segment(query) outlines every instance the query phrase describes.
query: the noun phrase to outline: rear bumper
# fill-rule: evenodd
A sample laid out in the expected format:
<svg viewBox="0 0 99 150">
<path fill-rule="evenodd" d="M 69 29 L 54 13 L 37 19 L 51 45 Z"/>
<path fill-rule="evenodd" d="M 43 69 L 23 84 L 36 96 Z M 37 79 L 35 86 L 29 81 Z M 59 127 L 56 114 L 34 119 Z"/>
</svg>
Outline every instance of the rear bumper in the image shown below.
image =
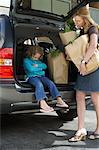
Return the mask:
<svg viewBox="0 0 99 150">
<path fill-rule="evenodd" d="M 35 100 L 34 93 L 32 92 L 21 93 L 16 91 L 15 84 L 13 83 L 9 83 L 11 84 L 4 83 L 6 84 L 0 84 L 0 105 L 1 109 L 0 109 L 2 114 L 7 114 L 11 113 L 15 111 L 28 110 L 33 109 L 35 110 L 39 108 L 39 106 L 36 102 Z M 76 106 L 75 100 L 75 96 L 74 91 L 61 91 L 62 99 L 63 97 L 66 101 L 67 102 L 71 105 L 74 104 L 72 105 Z M 55 107 L 55 103 L 54 103 L 50 101 L 50 105 L 54 105 Z M 49 94 L 48 91 L 46 94 L 50 95 Z M 51 99 L 51 97 L 48 98 Z"/>
<path fill-rule="evenodd" d="M 17 92 L 15 87 L 14 84 L 0 84 L 0 107 L 1 113 L 10 113 L 11 112 L 13 103 L 18 103 L 28 101 L 32 101 L 33 97 L 33 94 L 31 93 L 23 93 L 25 94 Z"/>
</svg>

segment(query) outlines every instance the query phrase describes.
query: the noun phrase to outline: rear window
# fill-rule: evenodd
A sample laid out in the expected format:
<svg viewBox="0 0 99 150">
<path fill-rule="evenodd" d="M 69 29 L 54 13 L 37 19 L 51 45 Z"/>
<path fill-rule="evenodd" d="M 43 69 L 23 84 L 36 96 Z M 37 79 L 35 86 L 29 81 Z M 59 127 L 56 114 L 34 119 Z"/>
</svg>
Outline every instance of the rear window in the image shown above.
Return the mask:
<svg viewBox="0 0 99 150">
<path fill-rule="evenodd" d="M 59 15 L 62 15 L 66 16 L 68 11 L 70 10 L 72 6 L 71 5 L 71 1 L 63 0 L 17 0 L 17 10 L 24 10 L 28 9 L 29 10 L 38 10 L 51 13 Z"/>
</svg>

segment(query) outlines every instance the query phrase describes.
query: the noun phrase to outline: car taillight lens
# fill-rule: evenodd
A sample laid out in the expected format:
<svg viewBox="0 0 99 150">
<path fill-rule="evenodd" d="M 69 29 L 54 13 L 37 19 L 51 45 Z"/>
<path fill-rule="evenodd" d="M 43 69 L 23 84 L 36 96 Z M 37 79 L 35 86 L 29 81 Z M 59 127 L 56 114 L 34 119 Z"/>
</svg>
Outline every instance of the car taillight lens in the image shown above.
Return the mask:
<svg viewBox="0 0 99 150">
<path fill-rule="evenodd" d="M 8 78 L 6 79 L 10 78 L 9 79 L 13 78 L 13 67 L 12 63 L 13 55 L 13 49 L 11 48 L 4 48 L 0 49 L 0 79 L 3 79 Z"/>
</svg>

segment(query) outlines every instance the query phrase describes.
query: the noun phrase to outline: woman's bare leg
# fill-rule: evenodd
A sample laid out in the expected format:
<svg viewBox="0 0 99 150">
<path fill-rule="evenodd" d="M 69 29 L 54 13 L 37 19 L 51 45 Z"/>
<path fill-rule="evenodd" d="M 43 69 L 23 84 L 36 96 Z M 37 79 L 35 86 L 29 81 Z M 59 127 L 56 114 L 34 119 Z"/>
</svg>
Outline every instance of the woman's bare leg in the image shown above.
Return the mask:
<svg viewBox="0 0 99 150">
<path fill-rule="evenodd" d="M 91 95 L 94 106 L 96 113 L 97 125 L 96 126 L 95 133 L 99 134 L 99 92 L 95 93 L 97 92 L 93 92 L 92 94 L 91 92 Z"/>
<path fill-rule="evenodd" d="M 85 93 L 81 91 L 76 91 L 76 95 L 77 107 L 78 121 L 78 130 L 82 129 L 83 127 L 84 129 L 84 124 L 85 110 Z"/>
<path fill-rule="evenodd" d="M 87 133 L 85 127 L 84 129 L 84 124 L 85 110 L 85 93 L 81 91 L 76 91 L 76 95 L 77 107 L 78 121 L 78 127 L 77 131 L 74 136 L 69 139 L 70 142 L 76 142 L 79 141 L 87 139 L 86 138 Z"/>
</svg>

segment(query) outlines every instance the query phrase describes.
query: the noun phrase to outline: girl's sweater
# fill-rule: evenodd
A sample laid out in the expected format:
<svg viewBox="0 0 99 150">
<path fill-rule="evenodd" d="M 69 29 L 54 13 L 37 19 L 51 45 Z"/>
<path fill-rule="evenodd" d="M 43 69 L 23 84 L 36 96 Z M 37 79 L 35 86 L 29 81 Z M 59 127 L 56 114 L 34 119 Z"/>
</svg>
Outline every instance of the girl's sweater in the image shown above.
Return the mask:
<svg viewBox="0 0 99 150">
<path fill-rule="evenodd" d="M 39 60 L 34 60 L 31 58 L 25 58 L 23 62 L 24 69 L 26 74 L 26 78 L 38 76 L 44 76 L 45 74 L 44 68 L 45 70 L 47 67 L 45 63 L 43 63 Z"/>
</svg>

